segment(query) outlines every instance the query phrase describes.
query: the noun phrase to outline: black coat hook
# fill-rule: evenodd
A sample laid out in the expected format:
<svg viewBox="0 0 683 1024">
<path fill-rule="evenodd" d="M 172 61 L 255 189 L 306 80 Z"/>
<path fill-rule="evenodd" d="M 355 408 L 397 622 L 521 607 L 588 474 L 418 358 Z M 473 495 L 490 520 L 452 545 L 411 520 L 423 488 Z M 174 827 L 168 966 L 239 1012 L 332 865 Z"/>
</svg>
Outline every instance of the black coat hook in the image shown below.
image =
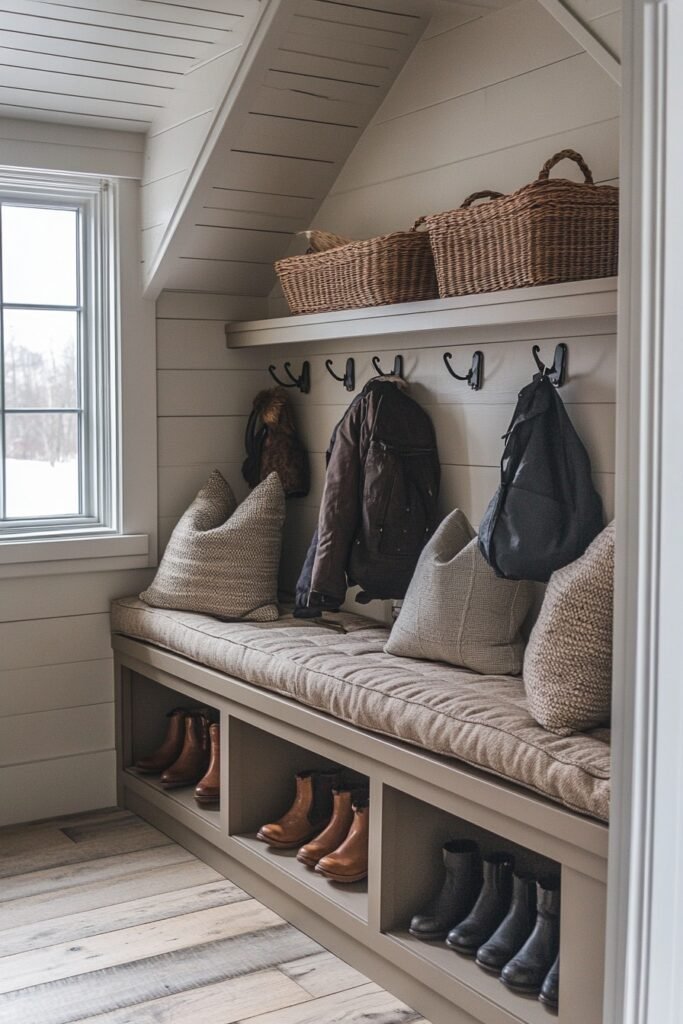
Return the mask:
<svg viewBox="0 0 683 1024">
<path fill-rule="evenodd" d="M 287 388 L 297 387 L 303 393 L 310 393 L 310 364 L 307 360 L 303 362 L 301 373 L 299 377 L 295 377 L 290 370 L 291 363 L 288 361 L 283 364 L 285 372 L 292 383 L 287 383 L 280 380 L 275 373 L 276 365 L 272 364 L 267 368 L 271 376 L 279 386 Z"/>
<path fill-rule="evenodd" d="M 538 355 L 541 346 L 534 345 L 532 349 L 533 356 L 541 376 L 546 376 L 554 386 L 558 388 L 563 386 L 566 381 L 567 371 L 568 346 L 564 343 L 560 343 L 556 346 L 552 366 L 549 367 L 541 361 Z"/>
<path fill-rule="evenodd" d="M 399 354 L 395 357 L 393 370 L 391 371 L 391 375 L 403 378 L 404 376 L 404 363 L 403 356 Z M 377 373 L 383 376 L 388 375 L 382 370 L 378 356 L 372 356 L 372 364 Z"/>
<path fill-rule="evenodd" d="M 470 368 L 466 375 L 460 375 L 455 372 L 450 364 L 452 357 L 451 351 L 444 353 L 443 358 L 446 368 L 451 376 L 460 381 L 464 381 L 468 383 L 469 387 L 476 391 L 480 390 L 483 385 L 484 355 L 482 351 L 478 350 L 474 352 Z"/>
<path fill-rule="evenodd" d="M 338 376 L 332 367 L 333 360 L 328 358 L 325 362 L 326 368 L 332 377 L 343 384 L 346 390 L 350 392 L 355 390 L 355 361 L 353 357 L 347 358 L 344 376 Z"/>
</svg>

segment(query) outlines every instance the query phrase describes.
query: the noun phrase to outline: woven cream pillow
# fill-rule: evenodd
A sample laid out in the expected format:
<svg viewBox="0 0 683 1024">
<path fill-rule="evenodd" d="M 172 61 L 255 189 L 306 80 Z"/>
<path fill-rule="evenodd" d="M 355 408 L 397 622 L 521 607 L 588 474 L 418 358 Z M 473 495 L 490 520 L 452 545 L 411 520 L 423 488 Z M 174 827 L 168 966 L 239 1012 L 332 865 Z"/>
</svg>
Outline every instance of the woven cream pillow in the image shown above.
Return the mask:
<svg viewBox="0 0 683 1024">
<path fill-rule="evenodd" d="M 145 602 L 156 607 L 205 613 L 224 619 L 245 619 L 257 621 L 271 621 L 278 618 L 277 586 L 283 524 L 285 516 L 285 496 L 278 476 L 273 471 L 238 507 L 229 485 L 216 469 L 177 524 L 169 541 L 153 582 L 140 596 Z"/>
<path fill-rule="evenodd" d="M 475 532 L 462 512 L 456 509 L 441 524 L 422 552 L 398 617 L 385 648 L 387 653 L 404 657 L 441 661 L 485 674 L 519 674 L 522 668 L 524 643 L 520 631 L 533 599 L 533 587 L 528 582 L 499 579 L 480 553 Z"/>
<path fill-rule="evenodd" d="M 524 681 L 530 712 L 536 721 L 550 732 L 565 735 L 606 724 L 610 716 L 611 694 L 615 530 L 613 521 L 597 537 L 579 559 L 554 573 L 549 582 L 539 617 L 532 631 L 524 660 Z"/>
</svg>

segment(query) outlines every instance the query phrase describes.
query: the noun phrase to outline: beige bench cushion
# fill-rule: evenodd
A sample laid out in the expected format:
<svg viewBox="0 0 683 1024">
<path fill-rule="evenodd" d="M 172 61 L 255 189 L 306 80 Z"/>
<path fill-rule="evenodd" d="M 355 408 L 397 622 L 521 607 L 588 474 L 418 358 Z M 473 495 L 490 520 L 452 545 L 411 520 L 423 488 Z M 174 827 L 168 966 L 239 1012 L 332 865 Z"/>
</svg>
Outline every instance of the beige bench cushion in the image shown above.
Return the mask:
<svg viewBox="0 0 683 1024">
<path fill-rule="evenodd" d="M 391 736 L 438 754 L 449 756 L 518 784 L 581 813 L 607 821 L 609 794 L 610 752 L 606 729 L 561 738 L 544 730 L 529 716 L 522 679 L 505 676 L 484 676 L 439 663 L 397 658 L 383 652 L 388 630 L 354 614 L 335 616 L 348 630 L 344 634 L 286 615 L 272 623 L 223 622 L 200 614 L 150 608 L 135 597 L 113 602 L 112 631 L 156 644 L 216 670 L 293 699 L 365 729 Z"/>
</svg>

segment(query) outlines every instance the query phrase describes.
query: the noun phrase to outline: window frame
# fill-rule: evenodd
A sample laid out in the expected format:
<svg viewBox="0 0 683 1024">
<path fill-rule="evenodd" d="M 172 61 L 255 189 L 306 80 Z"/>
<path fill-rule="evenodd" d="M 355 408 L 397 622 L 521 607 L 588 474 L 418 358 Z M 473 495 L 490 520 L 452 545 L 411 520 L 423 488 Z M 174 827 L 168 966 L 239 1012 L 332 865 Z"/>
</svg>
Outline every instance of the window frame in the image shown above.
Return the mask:
<svg viewBox="0 0 683 1024">
<path fill-rule="evenodd" d="M 7 308 L 74 309 L 79 315 L 78 359 L 79 363 L 79 513 L 29 518 L 4 517 L 4 497 L 0 509 L 0 545 L 13 541 L 116 533 L 120 526 L 120 472 L 117 443 L 119 428 L 117 413 L 120 405 L 118 390 L 118 342 L 115 324 L 117 244 L 110 183 L 102 178 L 65 180 L 46 175 L 0 174 L 0 203 L 79 211 L 78 246 L 79 273 L 77 305 L 71 307 L 2 303 L 0 313 Z M 4 331 L 4 322 L 0 327 L 0 348 Z M 1 436 L 2 456 L 4 461 L 5 441 Z M 4 406 L 4 385 L 2 381 L 2 400 Z"/>
</svg>

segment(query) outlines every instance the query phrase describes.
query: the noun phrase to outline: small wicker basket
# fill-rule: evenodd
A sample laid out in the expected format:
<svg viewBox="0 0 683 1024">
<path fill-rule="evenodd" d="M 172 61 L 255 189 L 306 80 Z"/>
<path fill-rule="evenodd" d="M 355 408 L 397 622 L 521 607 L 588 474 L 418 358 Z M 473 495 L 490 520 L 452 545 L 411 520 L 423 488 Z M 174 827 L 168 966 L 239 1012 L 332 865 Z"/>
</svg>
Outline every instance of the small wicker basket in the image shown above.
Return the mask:
<svg viewBox="0 0 683 1024">
<path fill-rule="evenodd" d="M 619 192 L 616 186 L 594 185 L 590 169 L 578 152 L 568 149 L 555 154 L 543 167 L 537 180 L 508 195 L 481 191 L 467 198 L 459 209 L 428 216 L 424 220 L 428 226 L 441 297 L 454 296 L 617 275 Z M 550 170 L 564 158 L 575 160 L 586 178 L 583 183 L 549 177 Z M 475 199 L 489 197 L 491 202 L 473 207 Z"/>
<path fill-rule="evenodd" d="M 321 252 L 285 258 L 274 264 L 290 310 L 294 315 L 375 306 L 436 298 L 439 293 L 429 237 L 427 231 L 418 231 L 416 224 L 410 231 L 394 233 L 361 241 L 357 241 Z"/>
</svg>

